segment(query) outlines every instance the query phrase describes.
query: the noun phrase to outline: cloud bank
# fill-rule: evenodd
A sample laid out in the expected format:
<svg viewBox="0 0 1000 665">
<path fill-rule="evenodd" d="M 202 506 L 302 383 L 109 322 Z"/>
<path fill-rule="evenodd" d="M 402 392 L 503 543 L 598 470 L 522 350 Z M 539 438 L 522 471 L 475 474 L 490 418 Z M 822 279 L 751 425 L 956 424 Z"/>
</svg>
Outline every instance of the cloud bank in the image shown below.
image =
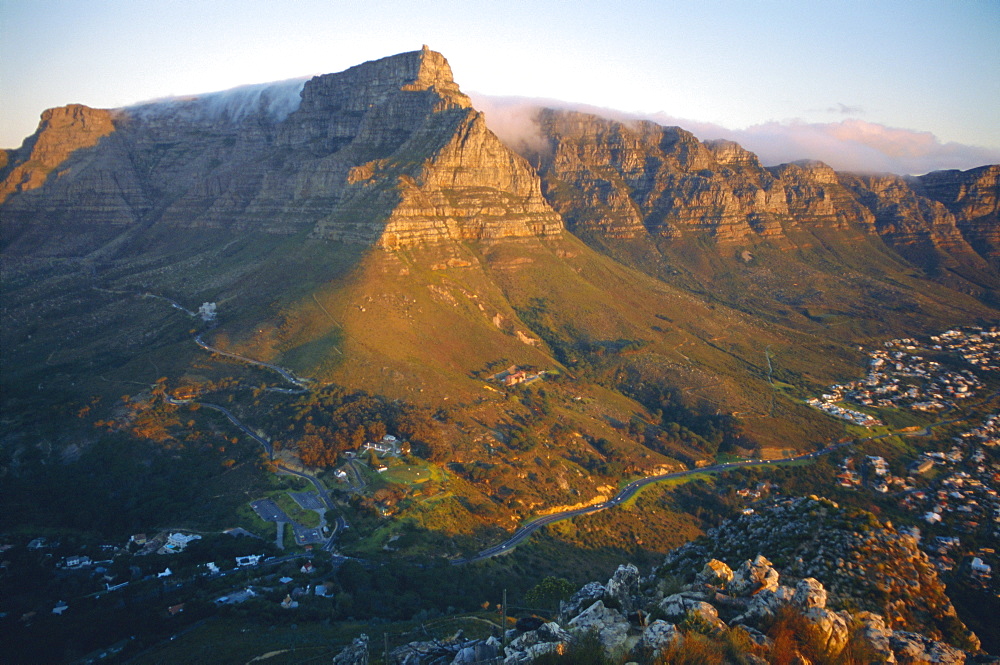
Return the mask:
<svg viewBox="0 0 1000 665">
<path fill-rule="evenodd" d="M 897 128 L 853 118 L 837 122 L 817 123 L 798 120 L 762 123 L 742 129 L 730 129 L 714 124 L 674 117 L 664 113 L 648 114 L 632 114 L 617 110 L 570 103 L 556 100 L 513 97 L 498 97 L 470 93 L 476 108 L 485 112 L 488 126 L 506 143 L 516 150 L 527 148 L 539 150 L 546 144 L 539 132 L 536 113 L 545 107 L 585 112 L 616 120 L 650 120 L 662 125 L 683 127 L 702 140 L 725 139 L 734 141 L 758 155 L 762 163 L 769 166 L 803 159 L 820 160 L 840 171 L 890 173 L 917 175 L 944 169 L 968 169 L 988 164 L 1000 163 L 1000 150 L 951 142 L 943 142 L 930 132 Z M 855 109 L 838 105 L 848 113 Z"/>
<path fill-rule="evenodd" d="M 143 117 L 169 114 L 175 117 L 179 113 L 191 119 L 226 119 L 237 122 L 249 116 L 261 113 L 275 122 L 281 121 L 298 108 L 301 101 L 301 92 L 309 76 L 276 82 L 246 85 L 223 91 L 202 94 L 163 98 L 139 103 L 122 110 Z"/>
</svg>

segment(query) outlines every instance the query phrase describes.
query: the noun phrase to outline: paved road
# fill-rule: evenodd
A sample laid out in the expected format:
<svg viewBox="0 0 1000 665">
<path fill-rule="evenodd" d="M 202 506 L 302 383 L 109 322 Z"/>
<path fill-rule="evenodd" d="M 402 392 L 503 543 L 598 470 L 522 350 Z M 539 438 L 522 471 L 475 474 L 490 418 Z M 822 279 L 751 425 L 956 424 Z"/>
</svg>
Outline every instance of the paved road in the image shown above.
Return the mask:
<svg viewBox="0 0 1000 665">
<path fill-rule="evenodd" d="M 274 459 L 273 447 L 271 443 L 246 426 L 238 419 L 227 408 L 215 404 L 187 399 L 188 400 L 179 400 L 172 397 L 168 394 L 165 394 L 165 398 L 168 403 L 175 405 L 197 404 L 203 407 L 218 411 L 222 413 L 235 425 L 246 434 L 261 444 L 267 453 L 270 460 Z"/>
<path fill-rule="evenodd" d="M 829 446 L 821 450 L 792 457 L 765 461 L 753 460 L 720 464 L 642 478 L 629 483 L 613 498 L 603 503 L 540 517 L 521 528 L 509 539 L 482 551 L 474 557 L 453 560 L 452 565 L 458 565 L 483 560 L 507 552 L 539 529 L 555 522 L 612 508 L 631 498 L 642 488 L 649 484 L 700 473 L 715 473 L 734 468 L 753 466 L 763 466 L 768 464 L 812 459 L 853 443 L 846 442 Z"/>
<path fill-rule="evenodd" d="M 195 342 L 204 349 L 217 354 L 236 359 L 251 364 L 271 369 L 279 374 L 287 381 L 296 386 L 304 392 L 307 388 L 307 379 L 301 379 L 288 370 L 280 366 L 253 359 L 233 353 L 223 351 L 211 346 L 204 342 L 200 334 L 194 337 Z"/>
</svg>

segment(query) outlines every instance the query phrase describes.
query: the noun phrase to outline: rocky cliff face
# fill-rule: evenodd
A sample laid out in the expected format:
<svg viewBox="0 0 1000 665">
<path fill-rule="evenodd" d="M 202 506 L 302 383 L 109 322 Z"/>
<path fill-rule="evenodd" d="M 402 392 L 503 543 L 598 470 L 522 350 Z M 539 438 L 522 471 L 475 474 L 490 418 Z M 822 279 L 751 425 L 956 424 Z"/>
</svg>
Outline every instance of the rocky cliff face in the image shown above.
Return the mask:
<svg viewBox="0 0 1000 665">
<path fill-rule="evenodd" d="M 273 112 L 282 90 L 264 91 L 239 110 L 197 99 L 153 104 L 113 113 L 78 106 L 46 112 L 29 156 L 17 155 L 3 171 L 2 196 L 12 196 L 5 206 L 4 236 L 24 251 L 40 247 L 66 252 L 65 239 L 53 238 L 46 228 L 54 224 L 110 226 L 136 224 L 165 228 L 211 229 L 287 235 L 306 231 L 316 238 L 374 244 L 387 248 L 454 240 L 557 235 L 563 230 L 559 217 L 542 198 L 539 184 L 528 164 L 496 139 L 454 81 L 446 59 L 427 49 L 390 57 L 306 81 L 297 108 L 285 115 Z M 105 228 L 91 237 L 91 246 L 107 242 L 113 234 Z"/>
<path fill-rule="evenodd" d="M 837 173 L 821 162 L 798 162 L 765 169 L 754 155 L 731 141 L 701 142 L 685 130 L 643 122 L 625 123 L 574 112 L 543 110 L 539 116 L 539 129 L 548 147 L 528 154 L 529 159 L 538 164 L 548 198 L 574 231 L 605 238 L 628 239 L 643 237 L 674 239 L 705 237 L 722 244 L 755 244 L 766 240 L 787 248 L 798 244 L 791 236 L 798 230 L 832 229 L 847 233 L 847 237 L 872 236 L 922 267 L 936 268 L 962 264 L 983 267 L 983 258 L 992 259 L 997 249 L 997 184 L 1000 167 L 986 167 L 965 173 L 941 172 L 910 181 L 896 176 L 859 176 Z"/>
<path fill-rule="evenodd" d="M 39 129 L 35 136 L 29 138 L 19 150 L 5 152 L 3 161 L 0 165 L 0 204 L 14 193 L 32 190 L 42 186 L 50 173 L 57 168 L 74 152 L 82 148 L 89 148 L 97 144 L 100 139 L 114 131 L 114 112 L 94 109 L 78 104 L 45 111 L 42 115 Z"/>
<path fill-rule="evenodd" d="M 976 251 L 958 225 L 955 216 L 940 202 L 919 194 L 904 178 L 891 175 L 869 176 L 841 174 L 840 181 L 871 214 L 872 227 L 887 245 L 918 265 L 937 270 L 942 268 L 963 266 L 986 268 L 985 258 Z"/>
<path fill-rule="evenodd" d="M 900 313 L 938 311 L 940 300 L 926 287 L 928 280 L 991 302 L 1000 290 L 1000 273 L 997 269 L 996 170 L 992 167 L 919 179 L 839 173 L 821 162 L 802 161 L 765 168 L 751 152 L 730 141 L 701 141 L 685 130 L 642 121 L 622 122 L 583 113 L 547 109 L 537 112 L 538 140 L 520 143 L 522 153 L 538 168 L 546 198 L 562 216 L 568 228 L 598 250 L 663 281 L 694 291 L 709 293 L 728 305 L 796 327 L 827 329 L 839 316 L 875 322 L 872 313 L 889 306 Z"/>
<path fill-rule="evenodd" d="M 701 143 L 691 133 L 676 127 L 662 127 L 648 121 L 629 125 L 580 113 L 545 110 L 538 122 L 552 150 L 529 156 L 539 163 L 548 198 L 564 217 L 569 227 L 584 234 L 597 233 L 616 238 L 634 238 L 647 235 L 669 238 L 702 233 L 719 240 L 738 240 L 750 235 L 772 236 L 778 228 L 777 215 L 787 214 L 786 199 L 775 178 L 759 166 L 755 156 L 730 142 Z"/>
<path fill-rule="evenodd" d="M 927 197 L 943 204 L 955 217 L 956 223 L 962 234 L 974 248 L 996 266 L 1000 265 L 1000 165 L 991 165 L 965 171 L 937 171 L 912 180 L 915 189 Z"/>
</svg>

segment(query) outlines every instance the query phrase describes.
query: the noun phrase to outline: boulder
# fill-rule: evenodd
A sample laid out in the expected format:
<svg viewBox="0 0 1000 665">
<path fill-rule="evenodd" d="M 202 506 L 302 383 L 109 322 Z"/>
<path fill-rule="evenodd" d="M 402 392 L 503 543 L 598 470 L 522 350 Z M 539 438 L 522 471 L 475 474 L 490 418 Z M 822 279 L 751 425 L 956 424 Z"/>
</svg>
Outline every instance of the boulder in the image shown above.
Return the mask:
<svg viewBox="0 0 1000 665">
<path fill-rule="evenodd" d="M 958 649 L 916 633 L 901 631 L 894 631 L 890 638 L 890 645 L 896 658 L 896 662 L 902 665 L 960 665 L 966 663 L 966 654 Z"/>
<path fill-rule="evenodd" d="M 718 620 L 718 613 L 714 606 L 702 600 L 694 599 L 683 593 L 669 596 L 663 599 L 658 606 L 668 620 L 680 623 L 691 613 L 700 615 L 713 623 Z"/>
<path fill-rule="evenodd" d="M 351 644 L 344 649 L 332 659 L 332 665 L 368 665 L 369 661 L 369 637 L 365 634 L 361 634 L 359 637 L 354 639 Z"/>
<path fill-rule="evenodd" d="M 856 622 L 859 626 L 857 634 L 862 642 L 879 658 L 880 662 L 889 663 L 897 663 L 896 659 L 891 647 L 890 642 L 892 631 L 888 629 L 882 616 L 869 612 L 861 612 L 854 616 Z"/>
<path fill-rule="evenodd" d="M 695 578 L 695 583 L 720 588 L 724 588 L 733 578 L 734 574 L 731 568 L 723 562 L 716 559 L 711 559 L 705 565 Z"/>
<path fill-rule="evenodd" d="M 680 636 L 680 634 L 675 625 L 662 620 L 656 620 L 645 627 L 639 642 L 640 647 L 649 649 L 656 652 L 666 647 L 672 642 Z"/>
<path fill-rule="evenodd" d="M 795 588 L 794 595 L 792 599 L 792 603 L 806 610 L 814 608 L 822 609 L 826 607 L 827 596 L 827 592 L 823 585 L 819 581 L 814 578 L 806 578 L 799 581 Z"/>
<path fill-rule="evenodd" d="M 485 641 L 477 640 L 467 643 L 464 647 L 460 649 L 451 662 L 451 665 L 477 665 L 485 661 L 489 661 L 496 658 L 499 652 L 499 641 L 492 637 Z"/>
<path fill-rule="evenodd" d="M 561 654 L 565 652 L 567 646 L 566 643 L 556 642 L 545 642 L 537 644 L 531 646 L 522 651 L 512 651 L 509 646 L 505 652 L 506 655 L 503 661 L 503 665 L 526 665 L 533 662 L 536 659 L 546 654 L 553 653 Z"/>
<path fill-rule="evenodd" d="M 735 624 L 744 624 L 758 628 L 775 616 L 780 608 L 790 602 L 794 595 L 794 590 L 786 586 L 780 586 L 775 590 L 762 590 L 750 598 L 746 610 L 731 621 Z"/>
<path fill-rule="evenodd" d="M 578 615 L 584 610 L 592 605 L 595 601 L 600 600 L 605 596 L 605 586 L 597 582 L 590 582 L 574 593 L 568 601 L 560 601 L 560 607 L 559 618 L 561 623 L 565 623 Z"/>
<path fill-rule="evenodd" d="M 554 622 L 550 622 L 542 625 L 537 630 L 526 632 L 515 638 L 507 647 L 508 653 L 512 651 L 523 651 L 530 647 L 540 643 L 557 642 L 569 643 L 571 635 Z"/>
<path fill-rule="evenodd" d="M 614 654 L 624 646 L 630 625 L 627 619 L 619 612 L 605 606 L 603 602 L 599 600 L 569 622 L 569 629 L 575 635 L 582 635 L 593 632 L 596 636 L 607 654 Z"/>
<path fill-rule="evenodd" d="M 850 614 L 833 612 L 824 608 L 812 608 L 805 611 L 803 616 L 817 628 L 828 652 L 835 656 L 841 653 L 847 644 L 849 636 L 848 622 L 850 618 Z"/>
<path fill-rule="evenodd" d="M 774 568 L 770 561 L 762 555 L 758 554 L 754 559 L 745 561 L 735 572 L 731 581 L 728 586 L 729 593 L 739 596 L 748 596 L 753 595 L 763 590 L 777 590 L 779 582 L 779 573 Z"/>
<path fill-rule="evenodd" d="M 626 615 L 638 609 L 640 594 L 639 584 L 640 580 L 639 572 L 636 566 L 632 564 L 624 564 L 619 566 L 606 585 L 603 600 L 607 606 L 619 609 Z"/>
</svg>

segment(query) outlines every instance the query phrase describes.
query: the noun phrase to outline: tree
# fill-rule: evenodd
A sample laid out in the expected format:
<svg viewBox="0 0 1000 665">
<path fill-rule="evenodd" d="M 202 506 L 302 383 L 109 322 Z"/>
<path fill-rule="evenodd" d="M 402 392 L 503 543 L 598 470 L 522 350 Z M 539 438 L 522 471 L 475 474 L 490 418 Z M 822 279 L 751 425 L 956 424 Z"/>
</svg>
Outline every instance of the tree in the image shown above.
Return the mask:
<svg viewBox="0 0 1000 665">
<path fill-rule="evenodd" d="M 526 604 L 533 608 L 542 609 L 558 609 L 560 601 L 568 600 L 576 589 L 568 580 L 547 575 L 541 582 L 526 593 L 525 600 Z"/>
</svg>

